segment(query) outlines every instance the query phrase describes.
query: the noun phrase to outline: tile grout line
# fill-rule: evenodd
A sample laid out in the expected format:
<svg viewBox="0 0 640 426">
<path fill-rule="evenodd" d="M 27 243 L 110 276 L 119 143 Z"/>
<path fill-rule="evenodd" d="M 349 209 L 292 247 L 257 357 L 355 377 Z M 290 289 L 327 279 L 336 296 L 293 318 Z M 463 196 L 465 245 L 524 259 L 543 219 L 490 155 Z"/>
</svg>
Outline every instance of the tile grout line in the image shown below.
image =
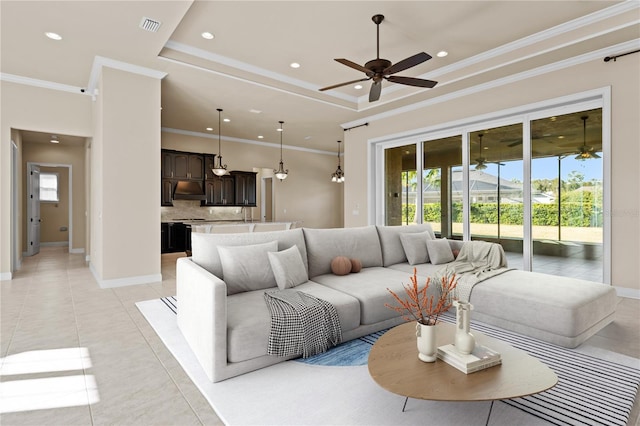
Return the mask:
<svg viewBox="0 0 640 426">
<path fill-rule="evenodd" d="M 76 306 L 76 302 L 74 296 L 72 287 L 70 282 L 68 264 L 65 266 L 66 276 L 66 281 L 69 292 L 71 297 L 71 301 L 74 317 L 74 321 L 78 343 L 78 350 L 80 350 L 81 344 L 81 339 L 79 327 L 78 322 L 78 318 Z M 85 361 L 83 356 L 82 359 L 83 380 L 85 385 L 85 391 L 87 399 L 87 404 L 91 425 L 95 424 L 88 384 L 87 381 L 87 370 L 85 367 Z"/>
<path fill-rule="evenodd" d="M 110 289 L 114 294 L 144 340 L 151 351 L 170 379 L 174 384 L 176 388 L 192 411 L 193 413 L 200 423 L 200 424 L 204 426 L 205 424 L 198 413 L 174 378 L 156 352 L 145 335 L 142 330 L 133 318 L 131 314 L 120 297 L 114 289 Z M 150 285 L 146 284 L 146 286 L 151 287 Z M 134 308 L 136 309 L 134 302 Z"/>
</svg>

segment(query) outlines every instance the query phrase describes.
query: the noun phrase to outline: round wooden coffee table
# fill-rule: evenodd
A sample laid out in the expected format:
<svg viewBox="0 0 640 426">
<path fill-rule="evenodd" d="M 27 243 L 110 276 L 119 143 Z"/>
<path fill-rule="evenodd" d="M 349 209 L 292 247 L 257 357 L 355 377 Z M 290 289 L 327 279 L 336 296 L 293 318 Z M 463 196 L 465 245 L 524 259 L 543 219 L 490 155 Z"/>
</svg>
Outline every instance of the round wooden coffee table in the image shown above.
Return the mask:
<svg viewBox="0 0 640 426">
<path fill-rule="evenodd" d="M 492 401 L 487 420 L 488 423 L 493 405 L 493 401 L 526 396 L 548 390 L 556 384 L 558 379 L 555 373 L 548 367 L 530 355 L 505 343 L 472 330 L 477 342 L 501 353 L 502 364 L 469 374 L 465 374 L 440 359 L 432 363 L 426 363 L 419 360 L 418 355 L 415 330 L 415 322 L 408 322 L 392 329 L 379 338 L 372 348 L 368 360 L 369 373 L 376 383 L 390 392 L 410 398 L 440 401 Z M 454 342 L 455 325 L 446 323 L 437 324 L 437 346 L 445 345 Z"/>
</svg>

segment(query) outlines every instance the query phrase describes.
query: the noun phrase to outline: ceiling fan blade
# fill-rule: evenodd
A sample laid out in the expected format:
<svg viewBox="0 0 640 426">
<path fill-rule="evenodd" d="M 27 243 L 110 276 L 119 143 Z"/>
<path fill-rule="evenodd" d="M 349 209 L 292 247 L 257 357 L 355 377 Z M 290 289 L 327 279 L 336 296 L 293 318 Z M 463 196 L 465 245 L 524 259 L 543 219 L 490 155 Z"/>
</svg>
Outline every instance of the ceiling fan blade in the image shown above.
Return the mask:
<svg viewBox="0 0 640 426">
<path fill-rule="evenodd" d="M 364 72 L 367 76 L 371 77 L 373 74 L 373 72 L 367 68 L 349 60 L 343 58 L 334 59 L 334 60 L 342 64 L 357 70 Z"/>
<path fill-rule="evenodd" d="M 410 77 L 392 76 L 384 77 L 389 81 L 395 83 L 413 86 L 419 87 L 432 88 L 438 83 L 435 81 L 429 80 Z"/>
<path fill-rule="evenodd" d="M 383 75 L 390 75 L 407 69 L 415 66 L 428 60 L 432 58 L 430 55 L 424 52 L 422 52 L 407 58 L 397 63 L 392 65 L 383 71 Z"/>
<path fill-rule="evenodd" d="M 319 89 L 319 91 L 324 91 L 336 88 L 355 83 L 369 80 L 372 77 L 368 77 L 368 78 L 357 79 L 352 81 L 342 83 L 326 87 Z"/>
<path fill-rule="evenodd" d="M 380 95 L 381 95 L 382 83 L 381 81 L 377 82 L 374 81 L 372 84 L 369 95 L 369 102 L 379 101 Z"/>
</svg>

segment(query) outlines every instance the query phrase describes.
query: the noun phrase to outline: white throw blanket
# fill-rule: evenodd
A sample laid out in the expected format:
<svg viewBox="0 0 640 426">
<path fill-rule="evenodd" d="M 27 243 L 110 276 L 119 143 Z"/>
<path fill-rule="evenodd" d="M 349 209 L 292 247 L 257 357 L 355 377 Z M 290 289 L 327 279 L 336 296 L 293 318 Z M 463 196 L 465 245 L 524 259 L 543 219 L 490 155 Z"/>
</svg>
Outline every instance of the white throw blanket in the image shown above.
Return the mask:
<svg viewBox="0 0 640 426">
<path fill-rule="evenodd" d="M 473 287 L 478 283 L 492 277 L 503 273 L 514 268 L 507 268 L 507 263 L 503 248 L 498 244 L 481 241 L 469 241 L 464 243 L 456 260 L 446 265 L 442 268 L 438 270 L 433 278 L 440 284 L 443 277 L 448 278 L 455 274 L 458 279 L 458 283 L 455 291 L 455 296 L 459 301 L 468 302 L 470 298 Z"/>
<path fill-rule="evenodd" d="M 263 296 L 271 312 L 271 329 L 268 345 L 268 355 L 281 356 L 301 355 L 305 358 L 325 351 L 341 342 L 342 336 L 340 323 L 336 308 L 331 303 L 302 292 L 290 289 L 278 291 L 266 292 Z"/>
</svg>

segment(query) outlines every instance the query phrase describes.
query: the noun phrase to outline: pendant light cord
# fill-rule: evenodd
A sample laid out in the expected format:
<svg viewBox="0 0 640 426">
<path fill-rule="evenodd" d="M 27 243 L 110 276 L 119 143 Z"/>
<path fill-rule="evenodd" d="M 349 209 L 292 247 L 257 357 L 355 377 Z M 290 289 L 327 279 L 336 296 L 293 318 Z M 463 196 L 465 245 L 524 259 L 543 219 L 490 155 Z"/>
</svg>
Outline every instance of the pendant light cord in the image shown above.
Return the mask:
<svg viewBox="0 0 640 426">
<path fill-rule="evenodd" d="M 219 148 L 218 157 L 221 157 L 221 113 L 223 110 L 219 108 L 217 110 L 219 113 L 219 129 L 218 127 L 219 133 L 218 138 L 219 144 Z"/>
</svg>

